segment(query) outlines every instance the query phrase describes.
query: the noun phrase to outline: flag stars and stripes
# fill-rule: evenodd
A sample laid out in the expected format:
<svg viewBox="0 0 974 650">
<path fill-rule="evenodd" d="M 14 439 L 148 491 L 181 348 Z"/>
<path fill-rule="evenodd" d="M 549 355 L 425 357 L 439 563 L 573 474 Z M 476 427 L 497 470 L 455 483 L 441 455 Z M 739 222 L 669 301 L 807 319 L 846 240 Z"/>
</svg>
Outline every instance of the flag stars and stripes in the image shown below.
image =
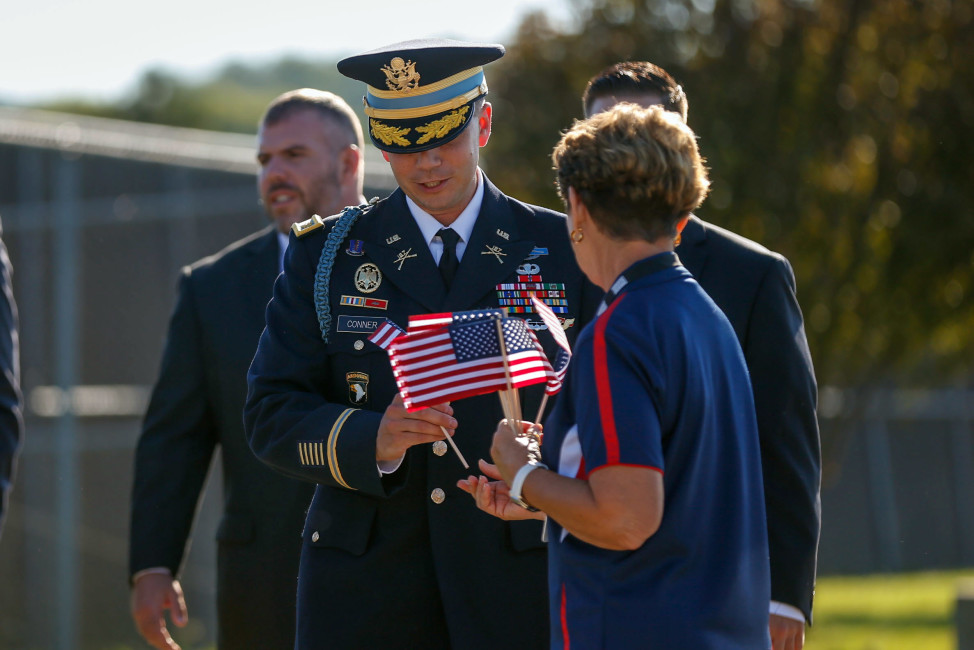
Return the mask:
<svg viewBox="0 0 974 650">
<path fill-rule="evenodd" d="M 543 382 L 553 373 L 546 357 L 533 344 L 524 322 L 519 319 L 505 319 L 501 320 L 508 352 L 506 371 L 499 346 L 496 319 L 499 312 L 491 311 L 479 315 L 487 320 L 477 323 L 475 313 L 467 319 L 457 317 L 458 323 L 449 327 L 429 328 L 413 331 L 412 326 L 407 334 L 394 340 L 390 353 L 394 376 L 408 410 L 415 410 L 445 401 Z M 461 360 L 458 355 L 473 355 L 469 360 Z M 492 342 L 477 341 L 478 336 Z M 471 324 L 464 324 L 463 320 L 472 320 Z"/>
<path fill-rule="evenodd" d="M 467 324 L 459 324 L 451 326 L 450 330 L 455 352 L 458 362 L 470 361 L 490 357 L 495 357 L 501 354 L 496 325 L 493 321 L 486 321 Z M 502 324 L 507 354 L 515 354 L 533 349 L 533 345 L 524 328 L 517 326 L 517 322 L 506 319 Z"/>
<path fill-rule="evenodd" d="M 387 350 L 394 340 L 399 336 L 405 334 L 405 331 L 389 319 L 384 319 L 384 322 L 368 337 L 371 342 L 383 349 Z"/>
</svg>

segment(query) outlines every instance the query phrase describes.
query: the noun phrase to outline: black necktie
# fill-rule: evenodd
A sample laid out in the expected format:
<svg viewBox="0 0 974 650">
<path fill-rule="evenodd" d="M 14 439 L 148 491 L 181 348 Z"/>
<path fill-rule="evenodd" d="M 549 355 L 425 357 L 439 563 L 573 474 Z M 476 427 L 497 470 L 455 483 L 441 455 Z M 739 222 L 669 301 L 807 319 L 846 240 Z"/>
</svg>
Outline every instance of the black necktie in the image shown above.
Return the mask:
<svg viewBox="0 0 974 650">
<path fill-rule="evenodd" d="M 456 245 L 460 238 L 458 234 L 451 228 L 439 229 L 438 233 L 443 243 L 443 250 L 438 267 L 446 287 L 449 290 L 456 273 L 459 263 L 456 253 Z"/>
</svg>

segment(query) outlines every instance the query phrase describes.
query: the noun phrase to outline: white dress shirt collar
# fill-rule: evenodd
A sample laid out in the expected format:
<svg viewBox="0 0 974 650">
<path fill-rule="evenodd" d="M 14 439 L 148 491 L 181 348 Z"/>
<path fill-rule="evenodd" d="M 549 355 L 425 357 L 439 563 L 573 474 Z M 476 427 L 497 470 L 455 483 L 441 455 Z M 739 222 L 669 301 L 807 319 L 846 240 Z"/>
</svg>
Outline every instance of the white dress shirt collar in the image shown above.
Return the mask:
<svg viewBox="0 0 974 650">
<path fill-rule="evenodd" d="M 469 241 L 483 202 L 484 192 L 484 185 L 481 171 L 477 168 L 477 188 L 469 203 L 450 226 L 460 237 L 457 247 L 457 258 L 461 259 L 466 246 Z M 432 253 L 437 261 L 442 248 L 442 243 L 437 235 L 438 231 L 444 226 L 432 216 L 423 210 L 411 199 L 407 195 L 406 200 L 408 208 Z"/>
</svg>

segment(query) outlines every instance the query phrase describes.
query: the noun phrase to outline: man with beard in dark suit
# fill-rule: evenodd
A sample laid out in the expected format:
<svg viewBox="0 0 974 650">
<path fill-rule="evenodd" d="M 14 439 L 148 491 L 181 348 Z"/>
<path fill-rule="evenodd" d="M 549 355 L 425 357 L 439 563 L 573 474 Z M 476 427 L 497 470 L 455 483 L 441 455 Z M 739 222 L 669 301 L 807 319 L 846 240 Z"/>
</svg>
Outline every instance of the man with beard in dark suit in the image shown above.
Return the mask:
<svg viewBox="0 0 974 650">
<path fill-rule="evenodd" d="M 774 650 L 802 650 L 805 623 L 811 621 L 821 517 L 820 506 L 820 439 L 816 413 L 817 387 L 795 288 L 794 274 L 787 259 L 750 240 L 691 216 L 676 251 L 681 261 L 730 320 L 741 345 L 750 374 L 758 423 L 769 543 L 771 577 L 770 630 Z M 631 102 L 643 106 L 660 105 L 687 120 L 688 102 L 682 87 L 663 69 L 646 61 L 616 63 L 589 80 L 582 99 L 586 117 L 607 110 L 619 102 Z"/>
<path fill-rule="evenodd" d="M 159 374 L 136 451 L 130 542 L 131 609 L 139 633 L 155 648 L 178 648 L 166 628 L 165 609 L 177 627 L 189 620 L 178 575 L 211 460 L 218 444 L 222 452 L 224 511 L 218 530 L 217 592 L 219 648 L 291 648 L 294 642 L 295 597 L 302 525 L 313 487 L 274 472 L 255 459 L 244 436 L 242 414 L 246 393 L 246 373 L 264 326 L 264 311 L 280 269 L 290 227 L 314 214 L 331 215 L 347 205 L 363 204 L 363 134 L 357 117 L 344 100 L 331 93 L 305 88 L 280 95 L 267 108 L 258 129 L 258 190 L 273 224 L 184 269 Z"/>
</svg>

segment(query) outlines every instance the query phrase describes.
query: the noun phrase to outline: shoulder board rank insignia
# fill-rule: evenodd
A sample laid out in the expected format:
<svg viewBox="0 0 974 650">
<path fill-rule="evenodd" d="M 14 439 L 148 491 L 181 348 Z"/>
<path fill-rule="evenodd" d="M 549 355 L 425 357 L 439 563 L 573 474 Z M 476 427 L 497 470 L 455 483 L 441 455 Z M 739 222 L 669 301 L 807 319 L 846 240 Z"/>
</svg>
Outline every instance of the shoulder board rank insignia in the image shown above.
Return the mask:
<svg viewBox="0 0 974 650">
<path fill-rule="evenodd" d="M 296 237 L 301 237 L 323 226 L 325 221 L 318 215 L 316 214 L 310 218 L 302 222 L 296 223 L 292 225 L 292 231 Z"/>
</svg>

